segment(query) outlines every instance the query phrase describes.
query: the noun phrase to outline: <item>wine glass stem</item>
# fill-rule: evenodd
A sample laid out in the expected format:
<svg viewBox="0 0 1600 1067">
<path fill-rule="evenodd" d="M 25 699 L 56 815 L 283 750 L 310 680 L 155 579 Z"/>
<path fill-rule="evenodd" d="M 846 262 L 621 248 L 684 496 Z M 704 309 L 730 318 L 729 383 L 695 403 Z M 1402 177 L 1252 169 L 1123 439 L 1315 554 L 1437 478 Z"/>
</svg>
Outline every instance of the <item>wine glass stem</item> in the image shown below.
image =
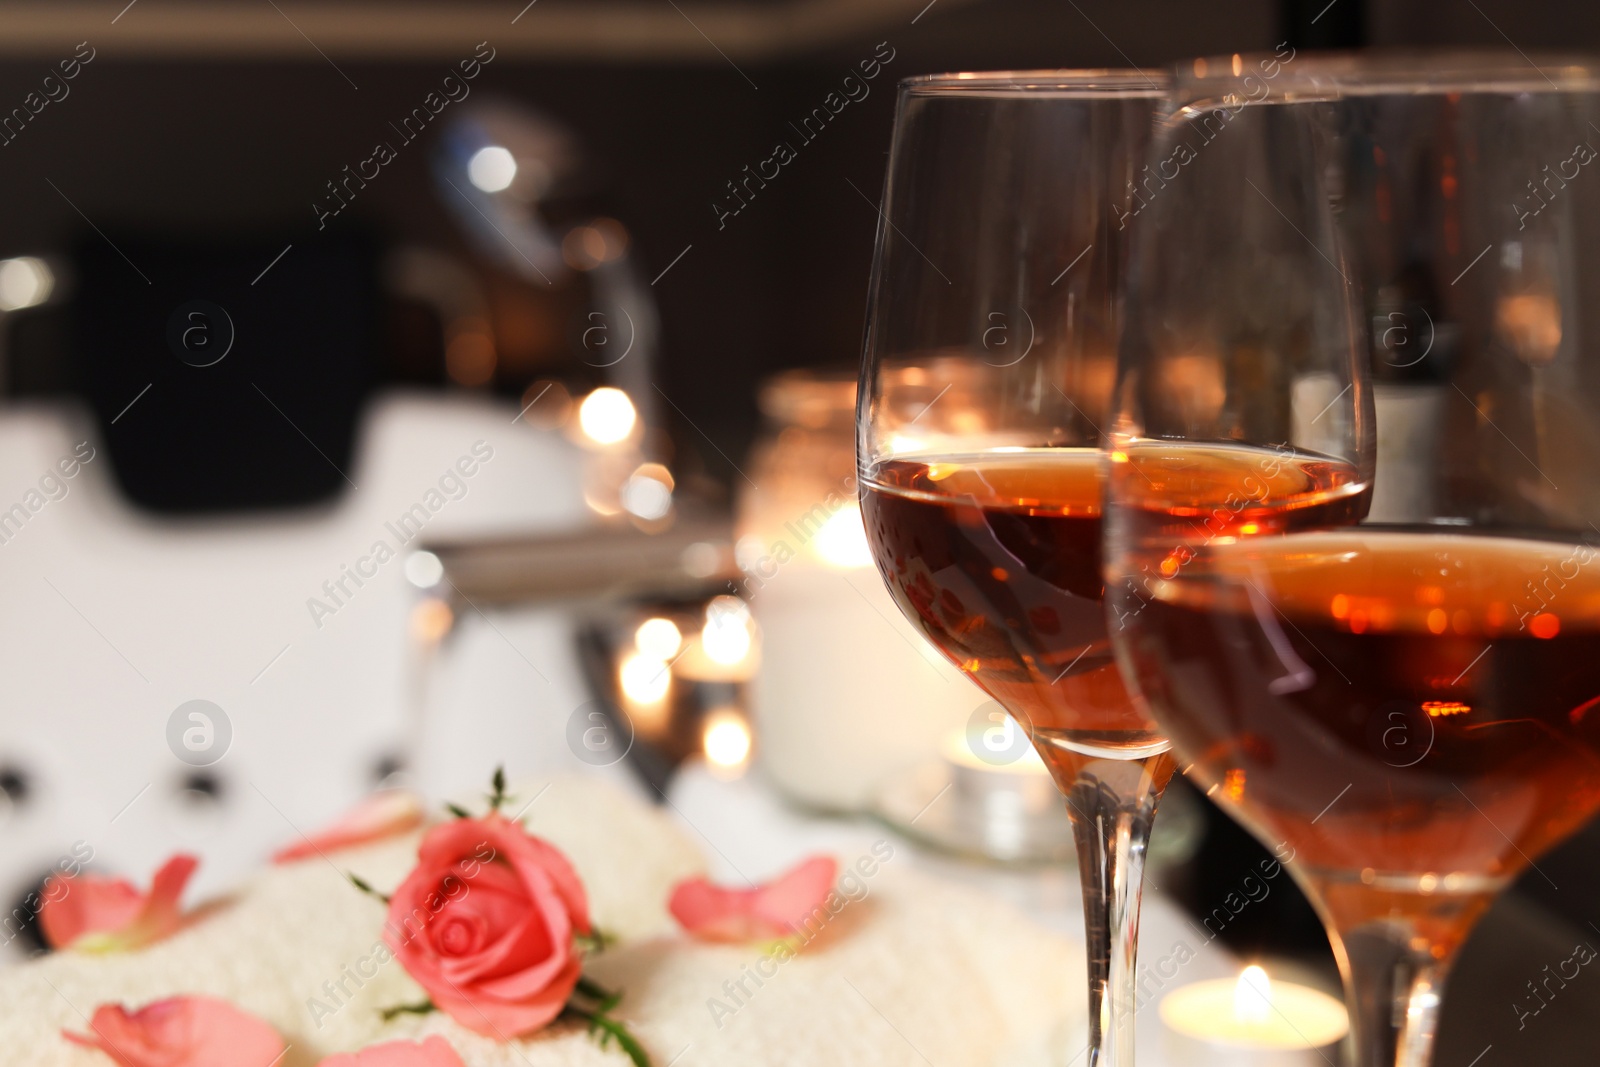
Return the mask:
<svg viewBox="0 0 1600 1067">
<path fill-rule="evenodd" d="M 1418 951 L 1393 931 L 1374 926 L 1341 933 L 1346 957 L 1345 976 L 1349 1003 L 1355 1007 L 1352 1023 L 1356 1067 L 1427 1067 L 1431 1061 L 1448 960 L 1438 960 L 1425 949 Z"/>
<path fill-rule="evenodd" d="M 1139 760 L 1080 760 L 1065 795 L 1073 824 L 1081 879 L 1087 947 L 1090 1040 L 1087 1067 L 1133 1067 L 1138 921 L 1146 848 L 1159 797 L 1173 769 L 1169 755 L 1161 754 Z"/>
</svg>

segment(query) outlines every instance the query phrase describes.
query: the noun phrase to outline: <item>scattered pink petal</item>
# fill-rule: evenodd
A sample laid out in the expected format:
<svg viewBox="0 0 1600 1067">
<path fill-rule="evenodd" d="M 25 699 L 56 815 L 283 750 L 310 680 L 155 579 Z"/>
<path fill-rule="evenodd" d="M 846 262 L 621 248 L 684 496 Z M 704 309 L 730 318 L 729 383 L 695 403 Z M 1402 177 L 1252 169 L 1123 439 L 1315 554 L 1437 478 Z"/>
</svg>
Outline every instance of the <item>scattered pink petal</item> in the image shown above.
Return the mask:
<svg viewBox="0 0 1600 1067">
<path fill-rule="evenodd" d="M 369 1047 L 356 1053 L 344 1053 L 324 1058 L 317 1067 L 465 1067 L 458 1054 L 441 1036 L 430 1036 L 420 1044 L 409 1041 L 395 1041 Z"/>
<path fill-rule="evenodd" d="M 837 862 L 831 857 L 821 856 L 810 858 L 772 882 L 750 889 L 730 889 L 713 885 L 703 877 L 690 878 L 673 887 L 668 910 L 691 935 L 702 940 L 720 942 L 762 941 L 795 936 L 831 892 L 837 873 Z"/>
<path fill-rule="evenodd" d="M 103 1051 L 121 1067 L 273 1067 L 285 1052 L 285 1043 L 268 1024 L 222 1000 L 206 997 L 181 996 L 150 1003 L 132 1014 L 118 1004 L 105 1004 L 95 1008 L 89 1035 L 63 1031 L 63 1036 L 71 1042 Z"/>
<path fill-rule="evenodd" d="M 424 810 L 420 798 L 406 790 L 381 790 L 365 798 L 322 831 L 278 851 L 272 857 L 274 863 L 285 863 L 374 841 L 412 829 L 423 822 Z"/>
<path fill-rule="evenodd" d="M 51 877 L 45 886 L 39 918 L 44 937 L 54 949 L 71 948 L 88 952 L 104 952 L 134 949 L 162 939 L 176 931 L 183 923 L 178 901 L 199 860 L 190 855 L 181 854 L 171 857 L 156 873 L 147 895 L 125 880 L 86 875 Z"/>
</svg>

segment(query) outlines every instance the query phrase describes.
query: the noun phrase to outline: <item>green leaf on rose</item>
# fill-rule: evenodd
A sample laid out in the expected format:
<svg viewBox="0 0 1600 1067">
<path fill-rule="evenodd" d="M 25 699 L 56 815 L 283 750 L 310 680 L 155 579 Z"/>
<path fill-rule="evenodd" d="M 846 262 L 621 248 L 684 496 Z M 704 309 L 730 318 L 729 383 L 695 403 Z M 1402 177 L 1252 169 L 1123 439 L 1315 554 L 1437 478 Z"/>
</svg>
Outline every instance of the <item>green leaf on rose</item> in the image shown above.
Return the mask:
<svg viewBox="0 0 1600 1067">
<path fill-rule="evenodd" d="M 487 798 L 492 811 L 497 811 L 508 799 L 505 789 L 506 783 L 504 765 L 496 767 L 492 780 L 493 791 Z"/>
<path fill-rule="evenodd" d="M 601 952 L 617 942 L 615 936 L 594 926 L 589 932 L 574 932 L 574 943 L 586 953 L 591 954 Z"/>
<path fill-rule="evenodd" d="M 468 819 L 472 817 L 468 811 L 458 805 L 451 803 L 446 803 L 444 806 L 449 813 L 459 819 Z"/>
<path fill-rule="evenodd" d="M 650 1067 L 650 1060 L 644 1049 L 628 1030 L 626 1024 L 609 1014 L 622 999 L 622 991 L 610 991 L 593 979 L 580 974 L 574 989 L 574 999 L 569 999 L 561 1016 L 583 1020 L 590 1035 L 602 1049 L 608 1048 L 613 1039 L 636 1067 Z M 576 1002 L 578 996 L 597 1002 L 591 1007 L 581 1007 Z"/>
<path fill-rule="evenodd" d="M 389 1021 L 401 1014 L 428 1014 L 438 1009 L 431 1000 L 427 999 L 416 1003 L 399 1005 L 382 1010 L 381 1014 L 384 1021 Z"/>
<path fill-rule="evenodd" d="M 598 1007 L 592 1010 L 577 1007 L 570 1003 L 562 1011 L 562 1017 L 579 1019 L 585 1022 L 587 1031 L 602 1049 L 609 1048 L 611 1041 L 615 1041 L 636 1067 L 651 1067 L 651 1062 L 645 1049 L 628 1030 L 625 1023 L 608 1015 L 610 1007 Z"/>
<path fill-rule="evenodd" d="M 387 905 L 390 901 L 390 897 L 378 891 L 363 879 L 354 873 L 347 872 L 347 877 L 357 889 L 381 901 Z"/>
<path fill-rule="evenodd" d="M 648 1055 L 643 1048 L 622 1023 L 603 1014 L 595 1014 L 590 1021 L 590 1032 L 592 1036 L 598 1032 L 597 1042 L 603 1050 L 609 1046 L 609 1042 L 614 1039 L 636 1067 L 651 1067 Z"/>
<path fill-rule="evenodd" d="M 594 1010 L 600 1014 L 604 1014 L 619 1003 L 623 994 L 619 992 L 613 992 L 608 990 L 593 979 L 580 975 L 575 986 L 575 991 L 599 1003 Z"/>
</svg>

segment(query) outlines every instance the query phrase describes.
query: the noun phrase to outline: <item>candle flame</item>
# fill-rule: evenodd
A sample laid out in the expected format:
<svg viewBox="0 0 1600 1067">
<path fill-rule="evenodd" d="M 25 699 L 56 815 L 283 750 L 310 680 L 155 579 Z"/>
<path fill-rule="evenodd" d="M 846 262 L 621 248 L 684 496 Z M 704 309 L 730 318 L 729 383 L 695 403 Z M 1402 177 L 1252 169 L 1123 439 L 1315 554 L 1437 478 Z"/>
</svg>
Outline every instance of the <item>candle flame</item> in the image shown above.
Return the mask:
<svg viewBox="0 0 1600 1067">
<path fill-rule="evenodd" d="M 628 700 L 640 705 L 653 705 L 664 699 L 670 687 L 671 679 L 670 665 L 666 662 L 643 654 L 632 654 L 623 659 L 619 667 L 619 686 Z"/>
<path fill-rule="evenodd" d="M 1266 1021 L 1270 1016 L 1272 1008 L 1272 998 L 1271 983 L 1266 971 L 1258 965 L 1249 965 L 1241 974 L 1234 992 L 1234 1012 L 1237 1020 L 1260 1023 Z"/>
<path fill-rule="evenodd" d="M 723 595 L 712 599 L 706 609 L 705 621 L 701 637 L 702 647 L 708 657 L 717 663 L 727 666 L 740 663 L 750 651 L 752 643 L 751 616 L 748 607 L 737 597 Z"/>
<path fill-rule="evenodd" d="M 580 405 L 578 414 L 580 427 L 588 440 L 601 445 L 611 445 L 625 440 L 633 431 L 637 418 L 636 408 L 626 393 L 613 387 L 600 387 L 591 392 Z"/>
<path fill-rule="evenodd" d="M 741 771 L 751 751 L 752 741 L 750 729 L 742 714 L 731 708 L 722 708 L 711 712 L 706 719 L 702 734 L 702 746 L 707 759 L 712 766 L 726 774 Z"/>
<path fill-rule="evenodd" d="M 680 629 L 672 620 L 662 617 L 653 617 L 648 619 L 639 626 L 635 634 L 635 646 L 641 656 L 658 661 L 667 661 L 672 659 L 681 648 L 683 639 Z"/>
</svg>

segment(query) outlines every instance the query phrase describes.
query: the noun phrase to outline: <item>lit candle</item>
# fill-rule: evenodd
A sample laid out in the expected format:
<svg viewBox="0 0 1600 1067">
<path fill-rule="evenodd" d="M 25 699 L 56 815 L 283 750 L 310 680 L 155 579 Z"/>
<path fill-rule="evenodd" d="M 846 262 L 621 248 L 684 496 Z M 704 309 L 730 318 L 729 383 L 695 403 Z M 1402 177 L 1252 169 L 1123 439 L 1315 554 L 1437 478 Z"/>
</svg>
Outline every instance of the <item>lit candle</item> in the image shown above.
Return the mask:
<svg viewBox="0 0 1600 1067">
<path fill-rule="evenodd" d="M 747 767 L 752 745 L 750 729 L 742 713 L 732 708 L 719 708 L 709 712 L 705 719 L 702 734 L 702 747 L 709 767 L 715 776 L 727 779 L 736 778 L 742 775 Z"/>
<path fill-rule="evenodd" d="M 674 673 L 686 679 L 702 682 L 744 682 L 753 675 L 760 663 L 758 633 L 748 606 L 739 597 L 723 595 L 712 599 L 706 606 L 704 626 L 699 633 L 686 635 L 682 652 L 674 661 Z"/>
<path fill-rule="evenodd" d="M 979 731 L 971 726 L 948 735 L 940 746 L 950 783 L 949 809 L 952 819 L 975 833 L 983 852 L 994 857 L 1015 858 L 1037 847 L 1038 838 L 1066 822 L 1061 796 L 1042 760 L 1014 721 L 990 702 L 984 721 L 998 724 Z"/>
<path fill-rule="evenodd" d="M 1339 1062 L 1335 1047 L 1349 1029 L 1348 1011 L 1338 999 L 1308 987 L 1270 980 L 1265 970 L 1252 964 L 1238 978 L 1198 982 L 1176 990 L 1161 1001 L 1159 1009 L 1170 1059 L 1187 1067 L 1299 1067 Z"/>
</svg>

